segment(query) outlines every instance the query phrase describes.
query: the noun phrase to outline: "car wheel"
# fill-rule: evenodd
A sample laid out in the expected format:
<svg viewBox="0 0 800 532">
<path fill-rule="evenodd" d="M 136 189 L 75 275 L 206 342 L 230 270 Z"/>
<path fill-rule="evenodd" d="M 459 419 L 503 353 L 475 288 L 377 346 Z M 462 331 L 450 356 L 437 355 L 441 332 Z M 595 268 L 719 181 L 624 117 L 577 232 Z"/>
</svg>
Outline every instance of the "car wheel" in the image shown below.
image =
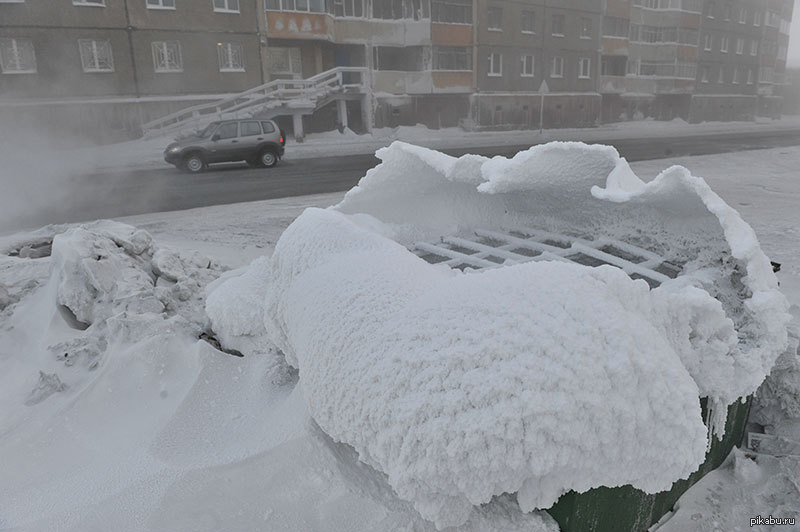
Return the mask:
<svg viewBox="0 0 800 532">
<path fill-rule="evenodd" d="M 259 157 L 259 162 L 261 166 L 268 167 L 273 167 L 277 162 L 277 157 L 275 153 L 272 149 L 266 149 L 262 151 Z"/>
<path fill-rule="evenodd" d="M 191 173 L 197 173 L 201 171 L 205 168 L 205 162 L 202 157 L 198 154 L 190 154 L 184 159 L 183 164 L 183 168 L 187 171 Z"/>
</svg>

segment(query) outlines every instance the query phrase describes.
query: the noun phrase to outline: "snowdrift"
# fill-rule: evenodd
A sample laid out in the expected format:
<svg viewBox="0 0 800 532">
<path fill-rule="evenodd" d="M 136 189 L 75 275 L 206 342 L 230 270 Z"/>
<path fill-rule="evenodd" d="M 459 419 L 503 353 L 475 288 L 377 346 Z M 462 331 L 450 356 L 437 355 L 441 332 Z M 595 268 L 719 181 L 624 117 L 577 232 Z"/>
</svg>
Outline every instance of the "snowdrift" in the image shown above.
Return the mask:
<svg viewBox="0 0 800 532">
<path fill-rule="evenodd" d="M 310 415 L 328 435 L 355 448 L 361 460 L 387 475 L 391 487 L 439 528 L 464 524 L 476 507 L 504 493 L 515 493 L 522 511 L 549 507 L 566 491 L 630 484 L 650 493 L 668 489 L 674 481 L 688 476 L 703 462 L 711 431 L 722 434 L 726 405 L 755 392 L 787 345 L 787 303 L 750 227 L 701 180 L 680 167 L 670 168 L 648 184 L 641 181 L 613 148 L 561 142 L 538 146 L 509 159 L 467 155 L 458 159 L 400 142 L 377 152 L 381 161 L 334 209 L 308 209 L 283 234 L 270 261 L 259 261 L 243 274 L 218 284 L 209 296 L 206 311 L 218 336 L 254 349 L 260 338 L 270 338 L 297 369 Z M 424 243 L 455 242 L 474 250 L 459 269 L 450 269 L 465 253 L 453 247 L 437 252 L 456 261 L 433 265 Z M 537 231 L 572 238 L 572 247 L 558 246 L 558 236 L 525 246 L 524 237 Z M 474 236 L 488 233 L 508 235 L 508 245 L 499 249 Z M 697 397 L 709 397 L 714 414 L 704 425 Z M 545 249 L 521 261 L 523 249 Z M 600 267 L 585 258 L 605 258 Z"/>
</svg>

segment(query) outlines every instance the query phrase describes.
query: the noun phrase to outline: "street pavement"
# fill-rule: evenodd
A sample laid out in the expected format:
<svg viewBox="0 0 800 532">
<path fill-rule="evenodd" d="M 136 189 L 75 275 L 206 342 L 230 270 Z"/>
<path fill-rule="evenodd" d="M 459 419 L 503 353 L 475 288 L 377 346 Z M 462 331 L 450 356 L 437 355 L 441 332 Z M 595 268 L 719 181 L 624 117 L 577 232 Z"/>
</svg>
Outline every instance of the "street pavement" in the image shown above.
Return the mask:
<svg viewBox="0 0 800 532">
<path fill-rule="evenodd" d="M 19 220 L 20 226 L 30 226 L 185 209 L 215 205 L 333 192 L 345 191 L 358 183 L 367 170 L 380 162 L 372 155 L 355 155 L 298 159 L 291 159 L 291 149 L 287 149 L 286 158 L 270 169 L 250 168 L 243 164 L 216 165 L 197 175 L 183 173 L 173 168 L 109 172 L 73 177 L 69 200 L 46 212 L 32 212 L 28 219 Z M 607 139 L 597 143 L 614 145 L 630 162 L 680 156 L 713 154 L 800 145 L 800 129 L 794 130 L 700 135 L 660 138 Z M 498 155 L 509 157 L 530 146 L 486 147 L 477 146 L 442 150 L 456 157 L 465 153 L 476 153 L 490 157 Z"/>
</svg>

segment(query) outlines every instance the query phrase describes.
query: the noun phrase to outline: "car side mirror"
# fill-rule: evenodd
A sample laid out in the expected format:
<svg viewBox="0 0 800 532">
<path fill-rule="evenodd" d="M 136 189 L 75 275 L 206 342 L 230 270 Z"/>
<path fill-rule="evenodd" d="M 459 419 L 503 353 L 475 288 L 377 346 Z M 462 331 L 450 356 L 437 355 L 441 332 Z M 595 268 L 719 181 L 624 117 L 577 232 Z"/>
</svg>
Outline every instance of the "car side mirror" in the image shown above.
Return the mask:
<svg viewBox="0 0 800 532">
<path fill-rule="evenodd" d="M 218 134 L 214 134 L 211 139 L 211 140 L 216 142 L 217 141 L 220 139 L 220 135 Z"/>
</svg>

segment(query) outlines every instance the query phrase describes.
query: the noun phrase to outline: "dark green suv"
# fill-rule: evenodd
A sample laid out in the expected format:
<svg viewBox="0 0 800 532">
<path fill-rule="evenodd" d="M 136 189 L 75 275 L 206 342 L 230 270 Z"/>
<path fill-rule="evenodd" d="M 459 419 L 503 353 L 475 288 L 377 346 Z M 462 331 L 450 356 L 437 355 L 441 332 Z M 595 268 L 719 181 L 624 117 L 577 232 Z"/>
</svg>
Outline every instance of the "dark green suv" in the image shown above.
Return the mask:
<svg viewBox="0 0 800 532">
<path fill-rule="evenodd" d="M 280 129 L 273 120 L 239 119 L 214 122 L 195 135 L 180 139 L 168 146 L 164 153 L 165 160 L 179 168 L 193 173 L 200 172 L 210 163 L 245 161 L 252 166 L 273 167 L 284 154 L 285 140 L 284 131 Z"/>
</svg>

